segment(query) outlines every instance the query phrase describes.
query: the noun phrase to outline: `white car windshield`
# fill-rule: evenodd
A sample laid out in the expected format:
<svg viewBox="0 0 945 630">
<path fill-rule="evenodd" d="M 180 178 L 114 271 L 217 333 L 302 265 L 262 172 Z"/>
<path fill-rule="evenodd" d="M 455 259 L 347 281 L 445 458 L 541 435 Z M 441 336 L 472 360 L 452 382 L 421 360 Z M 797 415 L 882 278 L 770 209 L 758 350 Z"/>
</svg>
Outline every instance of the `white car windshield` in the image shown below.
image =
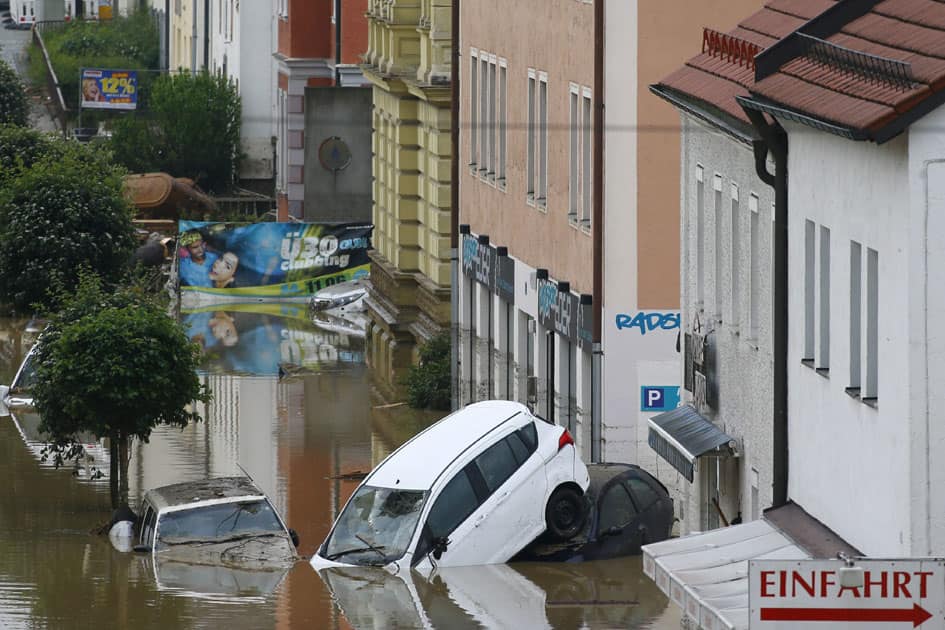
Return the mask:
<svg viewBox="0 0 945 630">
<path fill-rule="evenodd" d="M 227 540 L 238 538 L 279 534 L 285 534 L 283 527 L 271 506 L 264 500 L 256 500 L 206 506 L 166 513 L 159 518 L 157 547 L 158 551 L 172 545 Z"/>
<path fill-rule="evenodd" d="M 327 559 L 363 565 L 385 565 L 403 556 L 415 531 L 428 492 L 419 490 L 407 490 L 362 486 L 351 499 L 337 521 L 335 528 L 325 546 L 323 556 Z"/>
</svg>

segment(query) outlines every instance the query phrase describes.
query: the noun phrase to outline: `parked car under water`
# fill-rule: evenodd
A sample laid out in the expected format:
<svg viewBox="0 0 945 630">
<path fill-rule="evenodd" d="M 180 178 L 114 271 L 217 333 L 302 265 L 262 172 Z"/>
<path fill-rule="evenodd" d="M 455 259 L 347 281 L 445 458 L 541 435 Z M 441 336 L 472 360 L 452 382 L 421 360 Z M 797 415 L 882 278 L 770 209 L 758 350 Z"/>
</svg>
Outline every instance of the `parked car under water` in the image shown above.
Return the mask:
<svg viewBox="0 0 945 630">
<path fill-rule="evenodd" d="M 136 551 L 154 553 L 155 562 L 173 560 L 198 564 L 218 564 L 248 568 L 274 569 L 290 565 L 299 559 L 295 551 L 299 539 L 286 525 L 262 490 L 247 477 L 228 477 L 181 483 L 149 490 L 144 497 Z"/>
<path fill-rule="evenodd" d="M 589 464 L 590 485 L 585 495 L 588 502 L 588 516 L 580 533 L 565 542 L 538 539 L 517 555 L 513 560 L 572 562 L 612 558 L 640 553 L 641 545 L 664 540 L 670 536 L 674 519 L 673 501 L 663 484 L 639 466 L 619 463 Z"/>
<path fill-rule="evenodd" d="M 433 567 L 504 563 L 546 530 L 560 540 L 579 533 L 585 517 L 583 494 L 589 483 L 587 469 L 577 454 L 568 430 L 535 417 L 524 405 L 506 401 L 484 401 L 469 406 L 442 419 L 404 444 L 374 469 L 352 495 L 310 564 L 317 570 L 335 566 L 384 566 L 394 571 L 415 567 L 422 572 Z"/>
</svg>

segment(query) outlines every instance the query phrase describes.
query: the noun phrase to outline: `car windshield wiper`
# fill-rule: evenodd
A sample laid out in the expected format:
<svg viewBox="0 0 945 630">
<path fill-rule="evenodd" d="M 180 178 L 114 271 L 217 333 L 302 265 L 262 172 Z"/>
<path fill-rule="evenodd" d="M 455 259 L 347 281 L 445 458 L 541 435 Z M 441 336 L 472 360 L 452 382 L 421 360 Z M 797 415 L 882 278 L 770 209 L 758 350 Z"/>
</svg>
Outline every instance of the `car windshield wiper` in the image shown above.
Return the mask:
<svg viewBox="0 0 945 630">
<path fill-rule="evenodd" d="M 387 549 L 383 546 L 377 546 L 371 544 L 360 536 L 356 535 L 358 539 L 365 543 L 365 547 L 352 548 L 345 550 L 326 556 L 327 559 L 332 561 L 340 557 L 354 553 L 373 551 L 379 554 L 382 558 L 386 558 L 386 556 L 382 550 Z"/>
</svg>

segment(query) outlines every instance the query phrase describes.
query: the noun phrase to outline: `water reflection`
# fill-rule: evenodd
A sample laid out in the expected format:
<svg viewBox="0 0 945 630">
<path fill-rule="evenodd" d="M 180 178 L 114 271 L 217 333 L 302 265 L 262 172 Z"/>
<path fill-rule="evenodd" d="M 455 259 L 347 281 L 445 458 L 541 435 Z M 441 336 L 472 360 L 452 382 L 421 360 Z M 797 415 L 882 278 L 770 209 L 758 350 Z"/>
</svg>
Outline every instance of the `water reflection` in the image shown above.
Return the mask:
<svg viewBox="0 0 945 630">
<path fill-rule="evenodd" d="M 186 565 L 155 566 L 150 556 L 115 552 L 107 538 L 90 533 L 108 520 L 110 513 L 107 483 L 84 483 L 65 471 L 39 466 L 30 443 L 37 441 L 30 424 L 19 417 L 0 417 L 0 582 L 0 628 L 209 628 L 390 628 L 487 626 L 504 621 L 511 612 L 474 604 L 516 589 L 520 614 L 545 619 L 545 627 L 641 627 L 678 628 L 678 619 L 650 621 L 666 602 L 660 593 L 633 589 L 642 575 L 634 561 L 615 565 L 613 573 L 558 574 L 567 567 L 527 566 L 485 568 L 480 576 L 441 576 L 440 581 L 415 578 L 394 587 L 362 586 L 336 586 L 366 592 L 375 588 L 385 604 L 371 609 L 345 604 L 343 614 L 320 576 L 304 560 L 283 575 L 219 571 Z M 225 312 L 232 318 L 241 342 L 230 347 L 218 342 L 208 348 L 200 375 L 214 392 L 214 400 L 200 409 L 205 420 L 182 429 L 158 428 L 147 444 L 134 443 L 130 468 L 131 499 L 138 502 L 146 489 L 177 482 L 249 472 L 300 536 L 300 555 L 310 556 L 323 541 L 338 511 L 359 483 L 358 477 L 442 413 L 419 413 L 404 406 L 377 408 L 369 373 L 361 362 L 363 339 L 310 322 L 299 305 L 278 305 L 262 313 L 225 306 L 207 312 Z M 0 320 L 0 381 L 8 384 L 33 341 L 24 333 L 25 321 Z M 578 599 L 616 602 L 633 599 L 641 604 L 574 604 Z M 497 586 L 495 595 L 476 590 L 477 581 Z M 399 625 L 386 612 L 395 608 L 405 621 Z"/>
</svg>

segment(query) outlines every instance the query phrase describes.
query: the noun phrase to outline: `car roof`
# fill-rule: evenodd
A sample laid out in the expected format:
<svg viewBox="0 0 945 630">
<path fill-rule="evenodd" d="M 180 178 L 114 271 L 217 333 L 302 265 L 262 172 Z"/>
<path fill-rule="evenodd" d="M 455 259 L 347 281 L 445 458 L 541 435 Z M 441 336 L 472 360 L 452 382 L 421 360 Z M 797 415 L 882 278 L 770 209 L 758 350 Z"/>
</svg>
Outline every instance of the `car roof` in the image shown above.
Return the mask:
<svg viewBox="0 0 945 630">
<path fill-rule="evenodd" d="M 442 419 L 425 430 L 397 449 L 365 479 L 365 485 L 380 487 L 419 490 L 429 490 L 443 471 L 472 444 L 501 425 L 520 414 L 532 418 L 525 406 L 519 403 L 507 401 L 486 401 L 473 404 Z"/>
<path fill-rule="evenodd" d="M 150 503 L 158 512 L 166 508 L 210 500 L 231 499 L 235 500 L 244 497 L 254 497 L 265 496 L 261 489 L 247 477 L 228 477 L 200 480 L 169 485 L 149 490 L 145 496 L 145 501 Z"/>
</svg>

